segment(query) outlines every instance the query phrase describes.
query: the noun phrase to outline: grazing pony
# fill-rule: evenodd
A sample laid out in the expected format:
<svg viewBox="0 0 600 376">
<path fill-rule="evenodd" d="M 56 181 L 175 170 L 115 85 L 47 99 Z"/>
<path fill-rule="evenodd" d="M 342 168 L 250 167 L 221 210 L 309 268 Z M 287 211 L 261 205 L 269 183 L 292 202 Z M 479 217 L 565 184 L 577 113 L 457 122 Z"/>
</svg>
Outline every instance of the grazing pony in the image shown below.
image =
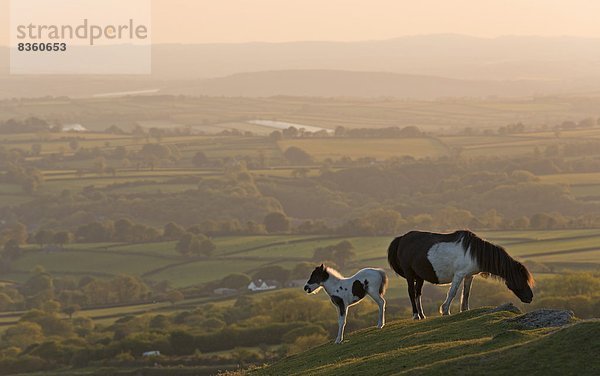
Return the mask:
<svg viewBox="0 0 600 376">
<path fill-rule="evenodd" d="M 424 280 L 437 285 L 452 283 L 445 301 L 440 308 L 441 315 L 449 315 L 452 301 L 464 279 L 461 303 L 461 312 L 469 309 L 468 300 L 474 274 L 490 274 L 505 281 L 506 286 L 523 302 L 530 303 L 534 297 L 531 288 L 534 284 L 533 277 L 524 265 L 510 257 L 502 247 L 486 241 L 469 231 L 458 231 L 446 234 L 416 231 L 412 231 L 392 240 L 388 250 L 388 262 L 395 272 L 406 279 L 408 284 L 408 293 L 411 301 L 413 312 L 413 319 L 417 320 L 425 318 L 421 304 L 421 293 Z"/>
<path fill-rule="evenodd" d="M 338 333 L 335 343 L 338 344 L 343 341 L 343 334 L 346 323 L 346 319 L 348 307 L 357 303 L 363 299 L 368 294 L 379 306 L 379 318 L 377 327 L 382 328 L 385 324 L 385 320 L 384 316 L 386 303 L 384 296 L 387 285 L 387 277 L 385 271 L 381 269 L 368 268 L 360 270 L 354 275 L 348 278 L 344 278 L 341 274 L 332 268 L 320 264 L 312 273 L 304 288 L 307 293 L 317 293 L 323 287 L 330 297 L 333 304 L 337 307 L 339 315 L 338 322 Z"/>
</svg>

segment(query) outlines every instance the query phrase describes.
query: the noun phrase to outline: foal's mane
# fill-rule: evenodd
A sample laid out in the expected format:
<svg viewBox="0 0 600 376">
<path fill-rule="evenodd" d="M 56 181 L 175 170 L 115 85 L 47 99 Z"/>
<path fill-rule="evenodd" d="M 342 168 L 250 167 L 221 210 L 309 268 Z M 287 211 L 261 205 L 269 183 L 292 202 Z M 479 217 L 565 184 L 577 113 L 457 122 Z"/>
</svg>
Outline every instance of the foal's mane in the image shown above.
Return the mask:
<svg viewBox="0 0 600 376">
<path fill-rule="evenodd" d="M 344 278 L 342 274 L 336 270 L 329 266 L 326 266 L 325 268 L 326 272 L 335 277 L 335 278 L 342 279 Z"/>
<path fill-rule="evenodd" d="M 460 231 L 460 237 L 464 250 L 470 249 L 470 255 L 475 260 L 482 271 L 487 272 L 506 281 L 511 285 L 516 286 L 523 286 L 525 282 L 532 288 L 535 282 L 531 274 L 524 265 L 512 258 L 503 247 L 492 243 L 481 238 L 470 231 Z"/>
</svg>

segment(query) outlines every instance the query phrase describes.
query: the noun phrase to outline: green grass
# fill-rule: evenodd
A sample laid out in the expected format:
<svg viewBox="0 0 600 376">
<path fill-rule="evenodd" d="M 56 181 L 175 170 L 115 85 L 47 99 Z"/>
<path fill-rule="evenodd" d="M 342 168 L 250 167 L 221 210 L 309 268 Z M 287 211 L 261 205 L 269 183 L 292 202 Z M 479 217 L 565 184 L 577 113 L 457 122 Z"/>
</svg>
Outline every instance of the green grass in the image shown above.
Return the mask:
<svg viewBox="0 0 600 376">
<path fill-rule="evenodd" d="M 385 375 L 414 374 L 441 375 L 488 374 L 526 374 L 530 372 L 537 374 L 571 374 L 593 369 L 599 366 L 597 355 L 600 350 L 600 343 L 596 339 L 600 333 L 600 321 L 580 322 L 557 331 L 553 329 L 525 330 L 505 321 L 516 314 L 508 312 L 487 313 L 487 309 L 479 309 L 446 317 L 440 317 L 423 321 L 402 320 L 390 323 L 381 330 L 371 328 L 349 334 L 342 345 L 327 343 L 304 352 L 284 359 L 274 364 L 248 372 L 249 375 L 348 375 L 371 374 Z"/>
<path fill-rule="evenodd" d="M 13 269 L 17 271 L 31 271 L 38 265 L 43 266 L 48 272 L 58 275 L 65 275 L 104 274 L 108 275 L 125 274 L 139 275 L 145 272 L 162 266 L 169 262 L 169 260 L 145 255 L 138 256 L 126 255 L 101 251 L 87 251 L 79 249 L 73 250 L 68 249 L 63 251 L 50 253 L 39 251 L 29 251 L 13 263 Z"/>
<path fill-rule="evenodd" d="M 164 280 L 168 280 L 172 286 L 177 288 L 182 287 L 199 284 L 220 279 L 231 273 L 247 272 L 261 265 L 262 262 L 238 260 L 232 261 L 212 260 L 191 262 L 171 268 L 165 270 L 159 273 L 151 275 L 151 279 L 159 281 Z"/>
<path fill-rule="evenodd" d="M 582 374 L 589 373 L 598 373 L 600 365 L 597 355 L 600 351 L 600 346 L 597 338 L 600 333 L 600 324 L 597 320 L 593 322 L 582 322 L 554 333 L 526 343 L 512 347 L 505 347 L 486 356 L 468 356 L 461 359 L 454 359 L 447 362 L 437 363 L 430 367 L 426 367 L 424 370 L 433 374 L 442 372 L 446 374 L 483 373 L 491 375 L 503 375 L 507 369 L 516 374 L 558 374 L 562 375 L 576 373 Z"/>
</svg>

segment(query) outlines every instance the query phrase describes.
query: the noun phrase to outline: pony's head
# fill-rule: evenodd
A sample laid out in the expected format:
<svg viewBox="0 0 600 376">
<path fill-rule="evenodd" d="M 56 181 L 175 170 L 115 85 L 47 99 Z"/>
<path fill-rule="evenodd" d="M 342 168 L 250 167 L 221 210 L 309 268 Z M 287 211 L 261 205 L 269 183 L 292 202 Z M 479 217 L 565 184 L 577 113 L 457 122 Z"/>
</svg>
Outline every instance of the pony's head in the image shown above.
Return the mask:
<svg viewBox="0 0 600 376">
<path fill-rule="evenodd" d="M 326 267 L 322 264 L 320 266 L 315 268 L 306 284 L 305 283 L 304 290 L 308 293 L 315 293 L 319 291 L 325 281 L 329 278 L 329 274 Z"/>
<path fill-rule="evenodd" d="M 522 302 L 527 303 L 531 303 L 533 299 L 533 293 L 532 288 L 534 285 L 534 281 L 533 277 L 526 267 L 520 263 L 516 261 L 515 268 L 515 272 L 510 275 L 506 280 L 506 285 Z"/>
</svg>

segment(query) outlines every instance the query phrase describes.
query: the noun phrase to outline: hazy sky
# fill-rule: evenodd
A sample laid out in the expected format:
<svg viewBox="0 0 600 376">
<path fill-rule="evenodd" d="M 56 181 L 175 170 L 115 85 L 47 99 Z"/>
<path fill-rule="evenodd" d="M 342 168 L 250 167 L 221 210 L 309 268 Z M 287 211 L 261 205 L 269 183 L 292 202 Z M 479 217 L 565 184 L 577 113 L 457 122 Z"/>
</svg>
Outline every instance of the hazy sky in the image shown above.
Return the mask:
<svg viewBox="0 0 600 376">
<path fill-rule="evenodd" d="M 567 35 L 600 37 L 600 1 L 595 0 L 389 0 L 153 0 L 153 42 L 158 43 L 174 42 L 187 43 L 233 42 L 263 41 L 272 42 L 307 40 L 333 40 L 344 41 L 392 38 L 407 35 L 441 33 L 457 33 L 477 36 L 492 37 L 502 35 Z M 8 0 L 0 0 L 0 43 L 7 44 L 8 36 Z"/>
</svg>

